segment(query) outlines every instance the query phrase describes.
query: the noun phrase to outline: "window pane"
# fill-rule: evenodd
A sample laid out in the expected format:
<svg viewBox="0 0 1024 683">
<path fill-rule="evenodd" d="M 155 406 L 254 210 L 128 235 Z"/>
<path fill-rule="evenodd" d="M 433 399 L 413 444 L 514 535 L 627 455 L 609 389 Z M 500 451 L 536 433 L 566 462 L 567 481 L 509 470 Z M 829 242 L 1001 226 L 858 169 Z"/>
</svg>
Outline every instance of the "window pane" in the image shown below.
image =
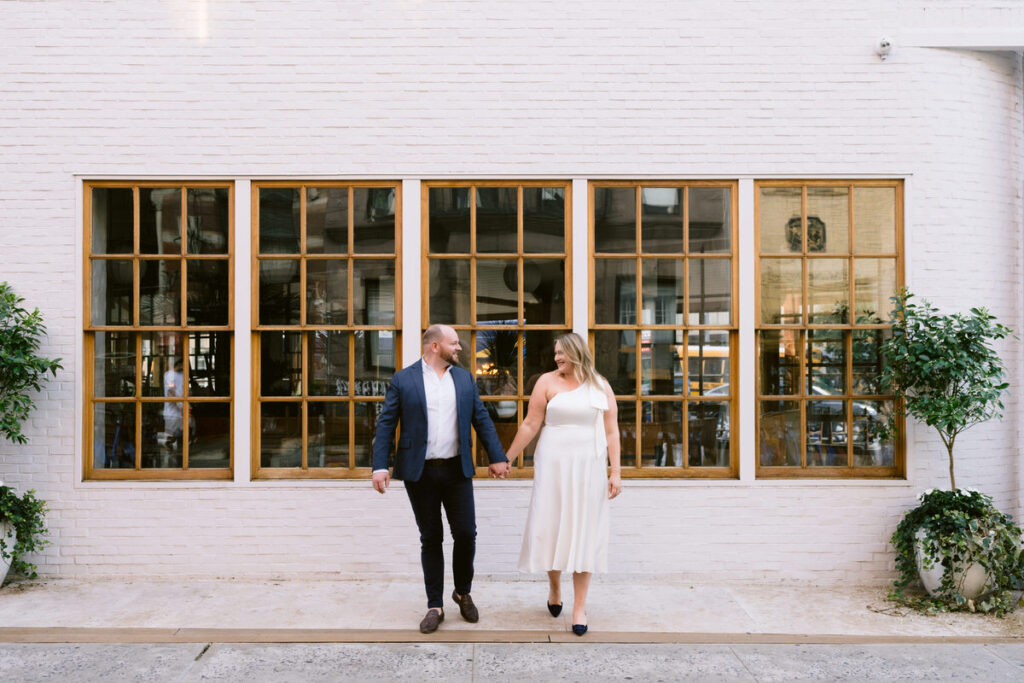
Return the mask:
<svg viewBox="0 0 1024 683">
<path fill-rule="evenodd" d="M 263 325 L 295 325 L 300 324 L 300 260 L 266 260 L 259 263 L 259 323 Z"/>
<path fill-rule="evenodd" d="M 354 402 L 355 421 L 354 430 L 355 434 L 354 467 L 372 467 L 372 445 L 375 435 L 377 418 L 383 409 L 383 402 Z"/>
<path fill-rule="evenodd" d="M 523 374 L 524 380 L 523 394 L 527 396 L 531 395 L 537 381 L 542 374 L 555 369 L 554 358 L 554 344 L 556 339 L 567 331 L 540 330 L 538 331 L 524 331 L 524 338 L 523 358 L 524 366 Z"/>
<path fill-rule="evenodd" d="M 682 325 L 684 316 L 684 264 L 682 259 L 666 259 L 642 259 L 642 310 L 641 323 L 645 325 Z"/>
<path fill-rule="evenodd" d="M 187 253 L 192 254 L 227 254 L 229 250 L 229 190 L 225 188 L 189 188 L 186 195 L 187 207 Z"/>
<path fill-rule="evenodd" d="M 695 331 L 688 334 L 687 361 L 689 392 L 691 396 L 706 396 L 729 397 L 731 384 L 729 335 L 729 331 Z"/>
<path fill-rule="evenodd" d="M 429 323 L 468 324 L 471 318 L 470 299 L 470 264 L 468 260 L 429 260 Z"/>
<path fill-rule="evenodd" d="M 525 187 L 523 191 L 523 248 L 525 253 L 558 253 L 565 251 L 565 192 L 563 187 L 547 188 Z"/>
<path fill-rule="evenodd" d="M 300 250 L 300 214 L 301 202 L 298 188 L 259 188 L 259 253 L 274 254 L 280 253 L 297 254 Z"/>
<path fill-rule="evenodd" d="M 483 253 L 517 253 L 517 191 L 516 187 L 502 188 L 488 187 L 484 188 L 478 187 L 476 191 L 476 243 L 477 251 Z"/>
<path fill-rule="evenodd" d="M 594 332 L 595 357 L 595 366 L 598 372 L 607 379 L 616 395 L 636 395 L 636 332 L 632 330 L 599 330 Z"/>
<path fill-rule="evenodd" d="M 494 396 L 514 396 L 518 394 L 518 377 L 519 333 L 513 330 L 497 330 L 485 328 L 477 331 L 476 354 L 476 378 L 478 389 L 481 395 Z"/>
<path fill-rule="evenodd" d="M 636 192 L 634 188 L 599 188 L 594 189 L 594 222 L 595 253 L 611 253 L 636 252 Z"/>
<path fill-rule="evenodd" d="M 629 325 L 636 324 L 636 261 L 631 259 L 594 259 L 595 283 L 595 323 L 600 324 L 622 324 Z"/>
<path fill-rule="evenodd" d="M 355 382 L 354 395 L 359 396 L 384 396 L 396 369 L 395 333 L 391 331 L 356 331 L 354 335 L 355 353 Z"/>
<path fill-rule="evenodd" d="M 260 390 L 262 396 L 299 396 L 302 392 L 302 332 L 266 331 L 260 333 Z"/>
<path fill-rule="evenodd" d="M 99 403 L 94 405 L 94 442 L 93 455 L 95 468 L 110 469 L 133 469 L 135 465 L 135 403 Z"/>
<path fill-rule="evenodd" d="M 514 400 L 501 400 L 499 401 L 485 401 L 484 405 L 495 427 L 499 441 L 505 450 L 510 447 L 518 427 L 517 408 L 518 402 Z M 475 463 L 479 467 L 486 467 L 491 463 L 481 439 L 477 439 Z"/>
<path fill-rule="evenodd" d="M 800 403 L 795 401 L 760 401 L 760 413 L 758 425 L 759 443 L 759 461 L 762 466 L 801 466 L 800 447 Z"/>
<path fill-rule="evenodd" d="M 355 253 L 395 253 L 395 188 L 353 188 L 353 249 Z"/>
<path fill-rule="evenodd" d="M 846 393 L 846 354 L 842 331 L 832 330 L 808 330 L 807 334 L 808 344 L 806 357 L 807 369 L 807 393 L 812 396 L 830 395 Z"/>
<path fill-rule="evenodd" d="M 890 254 L 896 252 L 896 189 L 889 187 L 872 188 L 868 187 L 858 187 L 854 189 L 853 200 L 854 222 L 854 248 L 856 253 Z"/>
<path fill-rule="evenodd" d="M 728 253 L 731 249 L 731 191 L 727 188 L 689 188 L 689 250 L 691 254 L 718 253 Z"/>
<path fill-rule="evenodd" d="M 567 290 L 565 275 L 564 261 L 560 259 L 526 259 L 523 263 L 524 324 L 565 324 L 565 294 Z"/>
<path fill-rule="evenodd" d="M 846 401 L 842 400 L 807 401 L 807 466 L 848 466 L 847 446 L 849 432 L 846 419 Z"/>
<path fill-rule="evenodd" d="M 307 272 L 306 315 L 308 324 L 346 325 L 348 321 L 348 260 L 305 260 Z"/>
<path fill-rule="evenodd" d="M 683 219 L 682 204 L 683 190 L 679 188 L 646 188 L 641 188 L 641 248 L 644 253 L 681 253 L 683 249 Z"/>
<path fill-rule="evenodd" d="M 682 339 L 680 330 L 641 330 L 641 395 L 682 395 L 683 383 L 683 375 L 679 359 L 679 352 Z"/>
<path fill-rule="evenodd" d="M 134 333 L 122 332 L 96 332 L 94 339 L 94 383 L 93 396 L 98 397 L 130 397 L 135 395 L 136 383 L 136 339 Z"/>
<path fill-rule="evenodd" d="M 181 188 L 139 188 L 140 205 L 139 230 L 139 249 L 141 254 L 181 254 Z"/>
<path fill-rule="evenodd" d="M 150 403 L 142 403 L 141 467 L 146 468 L 179 468 L 183 466 L 184 410 L 184 402 L 168 402 Z"/>
<path fill-rule="evenodd" d="M 348 252 L 348 207 L 349 187 L 333 187 L 315 188 L 307 188 L 306 217 L 306 252 L 312 254 L 339 254 Z"/>
<path fill-rule="evenodd" d="M 758 332 L 760 373 L 760 393 L 764 395 L 793 395 L 799 392 L 800 363 L 799 356 L 800 333 L 795 330 L 767 330 Z"/>
<path fill-rule="evenodd" d="M 181 260 L 144 260 L 139 262 L 140 280 L 140 325 L 178 325 L 180 320 L 181 298 Z"/>
<path fill-rule="evenodd" d="M 307 403 L 308 417 L 308 431 L 307 462 L 309 467 L 349 467 L 349 435 L 350 431 L 349 406 L 347 402 L 318 402 Z"/>
<path fill-rule="evenodd" d="M 853 405 L 853 416 L 854 422 L 852 436 L 853 437 L 854 467 L 876 467 L 881 466 L 890 467 L 894 465 L 894 442 L 890 439 L 882 439 L 878 431 L 889 421 L 893 408 L 893 401 L 876 401 L 854 400 Z"/>
<path fill-rule="evenodd" d="M 690 287 L 689 312 L 689 324 L 712 325 L 728 325 L 731 321 L 731 292 L 732 288 L 731 269 L 731 261 L 726 259 L 714 259 L 693 258 L 689 259 L 689 283 Z"/>
<path fill-rule="evenodd" d="M 188 259 L 187 264 L 187 324 L 219 326 L 227 325 L 229 321 L 229 264 L 227 260 L 196 260 Z"/>
<path fill-rule="evenodd" d="M 476 323 L 494 322 L 505 324 L 516 324 L 518 319 L 517 295 L 518 285 L 518 275 L 517 262 L 513 260 L 489 260 L 476 261 L 477 286 L 476 315 Z"/>
<path fill-rule="evenodd" d="M 688 462 L 691 467 L 727 467 L 729 463 L 729 449 L 730 435 L 729 402 L 725 401 L 688 402 L 689 457 Z"/>
<path fill-rule="evenodd" d="M 803 322 L 802 306 L 802 261 L 798 259 L 778 259 L 762 258 L 760 262 L 760 278 L 761 322 L 768 324 L 799 324 Z"/>
<path fill-rule="evenodd" d="M 98 254 L 132 253 L 134 249 L 134 207 L 133 192 L 131 188 L 92 188 L 92 252 Z"/>
<path fill-rule="evenodd" d="M 636 406 L 635 401 L 618 401 L 617 406 L 618 424 L 620 433 L 621 463 L 622 467 L 632 467 L 637 465 L 636 455 L 637 451 Z"/>
<path fill-rule="evenodd" d="M 157 396 L 180 397 L 185 396 L 183 342 L 180 333 L 172 332 L 141 333 L 142 396 Z"/>
<path fill-rule="evenodd" d="M 852 342 L 853 365 L 852 388 L 852 393 L 859 394 L 875 395 L 885 393 L 880 378 L 884 368 L 884 357 L 881 351 L 881 344 L 892 335 L 889 330 L 878 329 L 874 330 L 854 330 Z"/>
<path fill-rule="evenodd" d="M 854 262 L 854 272 L 855 278 L 854 287 L 856 322 L 860 324 L 874 324 L 888 322 L 891 318 L 890 314 L 893 304 L 889 299 L 897 294 L 896 273 L 897 268 L 896 259 L 857 258 Z"/>
<path fill-rule="evenodd" d="M 759 212 L 760 246 L 760 253 L 802 253 L 801 189 L 789 187 L 761 187 L 760 192 Z"/>
<path fill-rule="evenodd" d="M 133 325 L 133 273 L 132 262 L 127 260 L 92 260 L 91 315 L 93 325 Z"/>
<path fill-rule="evenodd" d="M 849 262 L 845 259 L 808 259 L 808 291 L 809 309 L 808 322 L 812 324 L 844 324 L 848 322 L 849 310 Z"/>
<path fill-rule="evenodd" d="M 644 422 L 641 437 L 641 467 L 682 467 L 683 448 L 682 405 L 677 402 L 660 402 L 643 401 L 641 408 Z"/>
<path fill-rule="evenodd" d="M 195 396 L 222 396 L 226 397 L 231 395 L 231 332 L 202 332 L 188 334 L 189 353 L 189 394 Z"/>
<path fill-rule="evenodd" d="M 349 331 L 317 331 L 309 333 L 309 395 L 326 396 L 348 396 L 349 354 Z"/>
<path fill-rule="evenodd" d="M 302 423 L 301 412 L 302 404 L 298 402 L 289 403 L 261 403 L 260 408 L 260 467 L 300 467 L 302 462 Z"/>
<path fill-rule="evenodd" d="M 807 219 L 808 239 L 808 252 L 819 252 L 839 254 L 849 254 L 849 190 L 845 187 L 810 187 L 807 191 L 808 215 Z"/>
<path fill-rule="evenodd" d="M 357 325 L 395 325 L 395 260 L 353 260 L 353 323 Z"/>
<path fill-rule="evenodd" d="M 429 250 L 434 253 L 470 253 L 470 188 L 429 188 Z"/>
<path fill-rule="evenodd" d="M 189 425 L 189 469 L 215 468 L 226 468 L 230 466 L 231 422 L 230 403 L 207 403 L 190 403 L 189 407 L 191 415 Z"/>
</svg>

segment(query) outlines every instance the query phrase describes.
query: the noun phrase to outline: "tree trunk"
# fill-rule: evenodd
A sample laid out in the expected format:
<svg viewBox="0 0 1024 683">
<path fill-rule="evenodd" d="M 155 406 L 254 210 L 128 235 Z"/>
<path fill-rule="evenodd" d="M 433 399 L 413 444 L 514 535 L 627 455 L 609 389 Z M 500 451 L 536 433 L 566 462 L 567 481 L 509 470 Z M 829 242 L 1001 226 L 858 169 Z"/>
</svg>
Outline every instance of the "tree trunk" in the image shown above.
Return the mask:
<svg viewBox="0 0 1024 683">
<path fill-rule="evenodd" d="M 949 463 L 949 471 L 951 483 L 951 490 L 956 492 L 957 488 L 955 482 L 954 470 L 953 447 L 953 440 L 951 439 L 947 444 Z"/>
</svg>

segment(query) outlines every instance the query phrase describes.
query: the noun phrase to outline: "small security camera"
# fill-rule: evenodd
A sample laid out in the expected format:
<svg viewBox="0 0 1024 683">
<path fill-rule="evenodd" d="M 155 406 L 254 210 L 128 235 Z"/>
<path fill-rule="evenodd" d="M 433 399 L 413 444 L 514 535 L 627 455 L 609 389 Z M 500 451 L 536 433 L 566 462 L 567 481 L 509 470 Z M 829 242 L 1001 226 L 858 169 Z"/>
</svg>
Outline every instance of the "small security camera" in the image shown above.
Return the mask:
<svg viewBox="0 0 1024 683">
<path fill-rule="evenodd" d="M 876 53 L 882 61 L 885 61 L 887 57 L 892 51 L 892 42 L 890 38 L 886 37 L 879 38 L 876 48 Z"/>
</svg>

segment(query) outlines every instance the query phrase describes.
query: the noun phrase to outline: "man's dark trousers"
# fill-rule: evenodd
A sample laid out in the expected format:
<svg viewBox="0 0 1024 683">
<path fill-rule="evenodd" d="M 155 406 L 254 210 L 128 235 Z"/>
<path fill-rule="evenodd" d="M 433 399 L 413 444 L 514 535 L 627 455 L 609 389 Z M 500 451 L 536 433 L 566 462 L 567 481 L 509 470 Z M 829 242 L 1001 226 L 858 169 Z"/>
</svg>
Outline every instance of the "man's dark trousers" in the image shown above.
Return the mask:
<svg viewBox="0 0 1024 683">
<path fill-rule="evenodd" d="M 472 479 L 465 477 L 459 457 L 425 461 L 422 475 L 418 481 L 406 481 L 405 486 L 420 533 L 422 566 L 429 608 L 443 608 L 444 561 L 442 548 L 443 530 L 441 511 L 443 506 L 453 537 L 453 574 L 455 590 L 460 595 L 469 595 L 472 585 L 476 530 Z"/>
</svg>

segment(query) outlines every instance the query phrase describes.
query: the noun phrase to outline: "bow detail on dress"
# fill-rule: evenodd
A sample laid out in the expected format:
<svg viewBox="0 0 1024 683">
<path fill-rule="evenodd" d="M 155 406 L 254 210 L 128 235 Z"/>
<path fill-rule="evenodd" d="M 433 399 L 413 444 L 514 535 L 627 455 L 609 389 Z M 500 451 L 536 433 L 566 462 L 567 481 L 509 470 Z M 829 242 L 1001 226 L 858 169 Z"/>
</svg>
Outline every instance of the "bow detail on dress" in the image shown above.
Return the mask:
<svg viewBox="0 0 1024 683">
<path fill-rule="evenodd" d="M 607 396 L 602 387 L 595 383 L 590 383 L 587 388 L 589 402 L 591 407 L 597 410 L 597 416 L 595 426 L 595 456 L 602 460 L 606 460 L 607 456 L 607 437 L 605 432 L 604 419 L 604 415 L 608 408 L 608 401 Z"/>
</svg>

